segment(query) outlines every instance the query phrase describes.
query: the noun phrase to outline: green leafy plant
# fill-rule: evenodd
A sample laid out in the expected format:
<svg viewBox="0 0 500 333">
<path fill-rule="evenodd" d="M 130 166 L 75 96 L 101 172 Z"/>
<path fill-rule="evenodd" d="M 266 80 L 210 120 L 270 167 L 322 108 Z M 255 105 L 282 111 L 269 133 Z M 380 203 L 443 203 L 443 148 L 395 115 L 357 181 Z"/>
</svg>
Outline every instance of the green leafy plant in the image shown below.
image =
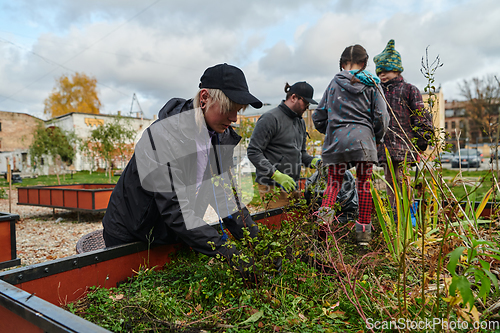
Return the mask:
<svg viewBox="0 0 500 333">
<path fill-rule="evenodd" d="M 491 286 L 495 286 L 495 291 L 498 292 L 498 279 L 491 271 L 491 259 L 500 260 L 500 250 L 497 243 L 491 241 L 471 239 L 469 240 L 463 239 L 471 242 L 471 246 L 467 248 L 463 246 L 459 246 L 448 255 L 449 261 L 447 268 L 452 276 L 452 280 L 449 289 L 450 296 L 456 296 L 458 290 L 463 300 L 463 304 L 468 304 L 471 309 L 477 298 L 482 298 L 484 303 L 491 290 Z M 478 290 L 477 296 L 473 296 L 473 287 Z M 461 268 L 458 273 L 456 268 Z M 460 236 L 455 234 L 459 238 Z"/>
<path fill-rule="evenodd" d="M 92 162 L 96 156 L 105 160 L 110 184 L 111 182 L 111 172 L 114 159 L 118 157 L 124 160 L 131 156 L 133 149 L 133 140 L 136 134 L 135 132 L 126 121 L 124 123 L 122 118 L 117 117 L 114 122 L 109 123 L 99 126 L 92 131 L 89 138 L 83 141 L 80 148 L 86 155 L 91 157 Z"/>
<path fill-rule="evenodd" d="M 403 167 L 403 174 L 401 184 L 399 184 L 394 180 L 396 179 L 394 167 L 391 159 L 386 147 L 386 153 L 388 164 L 388 170 L 392 173 L 393 184 L 388 184 L 383 177 L 375 173 L 377 179 L 381 179 L 387 186 L 393 190 L 395 197 L 395 207 L 391 207 L 388 202 L 384 202 L 380 193 L 371 182 L 371 190 L 374 201 L 374 205 L 380 224 L 385 242 L 394 261 L 399 263 L 402 255 L 406 247 L 412 242 L 416 240 L 416 236 L 418 231 L 413 229 L 412 225 L 410 208 L 413 203 L 414 197 L 414 190 L 406 180 L 409 178 L 408 172 L 408 166 L 405 160 Z"/>
<path fill-rule="evenodd" d="M 68 165 L 71 164 L 75 155 L 75 151 L 78 140 L 74 132 L 65 131 L 56 126 L 47 127 L 43 124 L 40 124 L 36 129 L 33 135 L 33 141 L 30 146 L 29 151 L 31 156 L 32 164 L 35 168 L 39 168 L 42 158 L 49 158 L 55 166 L 56 175 L 58 184 L 62 184 L 59 177 L 62 162 Z"/>
</svg>

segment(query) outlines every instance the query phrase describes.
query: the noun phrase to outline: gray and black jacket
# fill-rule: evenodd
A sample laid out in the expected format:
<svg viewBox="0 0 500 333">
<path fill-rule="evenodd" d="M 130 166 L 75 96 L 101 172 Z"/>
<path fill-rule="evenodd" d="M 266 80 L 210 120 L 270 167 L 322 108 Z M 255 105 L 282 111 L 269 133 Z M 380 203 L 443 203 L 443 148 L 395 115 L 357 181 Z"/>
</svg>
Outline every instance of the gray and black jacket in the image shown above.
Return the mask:
<svg viewBox="0 0 500 333">
<path fill-rule="evenodd" d="M 216 229 L 203 221 L 203 216 L 208 204 L 214 205 L 215 196 L 222 209 L 225 198 L 220 196 L 221 191 L 215 191 L 210 180 L 214 176 L 227 171 L 233 164 L 233 148 L 242 138 L 230 127 L 218 137 L 219 142 L 212 141 L 209 162 L 205 171 L 204 180 L 200 188 L 197 183 L 197 150 L 196 143 L 188 128 L 196 127 L 194 117 L 192 100 L 172 99 L 159 111 L 159 119 L 146 130 L 141 138 L 143 147 L 139 149 L 140 141 L 137 145 L 134 153 L 113 191 L 102 223 L 106 233 L 115 238 L 127 242 L 141 241 L 157 244 L 169 244 L 182 241 L 198 252 L 211 256 L 219 254 L 229 257 L 236 251 L 222 246 L 225 242 Z M 245 207 L 230 217 L 223 218 L 224 225 L 236 239 L 243 238 L 243 227 L 249 227 L 251 236 L 256 237 L 258 230 Z M 164 156 L 168 152 L 180 157 L 163 164 Z M 149 173 L 141 172 L 148 163 L 154 166 Z"/>
<path fill-rule="evenodd" d="M 307 133 L 305 123 L 301 116 L 293 111 L 282 101 L 279 106 L 263 114 L 257 122 L 251 137 L 247 152 L 248 158 L 256 168 L 256 179 L 257 183 L 265 185 L 278 185 L 271 178 L 275 171 L 277 170 L 291 177 L 297 182 L 299 179 L 302 165 L 309 167 L 313 158 L 306 150 L 306 139 Z"/>
<path fill-rule="evenodd" d="M 333 164 L 355 162 L 377 162 L 377 144 L 381 143 L 388 126 L 389 118 L 384 99 L 374 84 L 366 84 L 359 82 L 351 84 L 352 74 L 348 71 L 342 71 L 335 76 L 327 88 L 312 117 L 316 128 L 320 132 L 326 134 L 323 147 L 322 160 L 324 164 Z"/>
</svg>

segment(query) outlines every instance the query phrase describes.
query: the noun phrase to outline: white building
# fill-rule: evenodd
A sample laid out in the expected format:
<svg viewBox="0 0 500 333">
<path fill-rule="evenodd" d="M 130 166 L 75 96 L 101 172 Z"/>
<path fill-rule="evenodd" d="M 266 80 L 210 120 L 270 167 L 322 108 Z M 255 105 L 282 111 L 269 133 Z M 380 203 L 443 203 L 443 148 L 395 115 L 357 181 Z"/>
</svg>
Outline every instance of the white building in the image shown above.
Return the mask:
<svg viewBox="0 0 500 333">
<path fill-rule="evenodd" d="M 137 133 L 134 143 L 138 141 L 144 130 L 156 119 L 148 119 L 140 117 L 129 117 L 117 115 L 93 114 L 73 112 L 47 120 L 45 123 L 46 127 L 56 126 L 66 131 L 74 132 L 79 139 L 85 139 L 90 137 L 92 130 L 99 126 L 109 123 L 115 122 L 117 117 L 120 117 L 121 121 L 124 125 L 127 124 Z M 91 170 L 92 164 L 88 157 L 84 156 L 78 148 L 73 163 L 74 171 Z M 46 174 L 49 172 L 48 167 L 45 165 L 41 173 Z M 104 167 L 104 162 L 100 160 L 99 167 Z M 122 168 L 126 165 L 117 165 L 116 168 Z"/>
</svg>

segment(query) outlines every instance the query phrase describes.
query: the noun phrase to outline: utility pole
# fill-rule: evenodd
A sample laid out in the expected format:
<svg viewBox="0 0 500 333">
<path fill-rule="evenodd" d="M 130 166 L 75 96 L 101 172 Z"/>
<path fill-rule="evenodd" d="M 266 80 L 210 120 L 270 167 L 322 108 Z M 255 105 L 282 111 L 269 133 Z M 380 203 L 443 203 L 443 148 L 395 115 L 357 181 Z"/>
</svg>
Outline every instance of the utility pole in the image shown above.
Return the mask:
<svg viewBox="0 0 500 333">
<path fill-rule="evenodd" d="M 144 115 L 143 111 L 140 105 L 137 97 L 135 93 L 133 95 L 130 111 L 131 116 L 133 112 L 133 108 L 134 102 L 135 100 L 139 108 L 139 111 L 135 112 L 136 113 L 136 117 L 139 118 L 138 114 L 139 115 L 140 113 L 140 118 L 142 119 Z"/>
<path fill-rule="evenodd" d="M 500 178 L 499 160 L 498 151 L 498 147 L 500 139 L 500 105 L 498 108 L 499 114 L 497 118 L 497 128 L 495 144 L 495 153 L 494 155 L 496 160 L 495 164 L 496 162 L 497 179 Z M 500 82 L 496 76 L 495 75 L 495 80 L 496 80 L 499 86 L 499 90 L 500 88 Z"/>
<path fill-rule="evenodd" d="M 9 213 L 11 213 L 11 205 L 12 197 L 11 199 L 12 181 L 12 174 L 9 159 L 9 157 L 7 157 L 7 177 L 9 185 Z"/>
</svg>

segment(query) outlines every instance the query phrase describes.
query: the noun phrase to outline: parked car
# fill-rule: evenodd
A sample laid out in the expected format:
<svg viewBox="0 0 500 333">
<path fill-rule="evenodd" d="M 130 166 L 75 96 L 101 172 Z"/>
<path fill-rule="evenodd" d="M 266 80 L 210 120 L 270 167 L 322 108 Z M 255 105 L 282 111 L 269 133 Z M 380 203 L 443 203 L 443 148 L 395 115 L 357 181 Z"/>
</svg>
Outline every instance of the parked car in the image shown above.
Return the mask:
<svg viewBox="0 0 500 333">
<path fill-rule="evenodd" d="M 451 161 L 455 155 L 454 154 L 450 152 L 444 151 L 445 152 L 441 152 L 437 158 L 435 159 L 440 161 L 443 163 L 451 163 Z"/>
<path fill-rule="evenodd" d="M 22 178 L 19 173 L 11 173 L 11 179 L 12 183 L 22 183 Z M 3 176 L 6 181 L 7 179 L 7 172 L 3 172 L 2 175 Z"/>
<path fill-rule="evenodd" d="M 459 166 L 464 167 L 479 167 L 482 161 L 483 155 L 479 150 L 475 149 L 460 149 L 460 152 L 455 153 L 455 154 L 451 161 L 451 168 L 458 168 Z"/>
</svg>

